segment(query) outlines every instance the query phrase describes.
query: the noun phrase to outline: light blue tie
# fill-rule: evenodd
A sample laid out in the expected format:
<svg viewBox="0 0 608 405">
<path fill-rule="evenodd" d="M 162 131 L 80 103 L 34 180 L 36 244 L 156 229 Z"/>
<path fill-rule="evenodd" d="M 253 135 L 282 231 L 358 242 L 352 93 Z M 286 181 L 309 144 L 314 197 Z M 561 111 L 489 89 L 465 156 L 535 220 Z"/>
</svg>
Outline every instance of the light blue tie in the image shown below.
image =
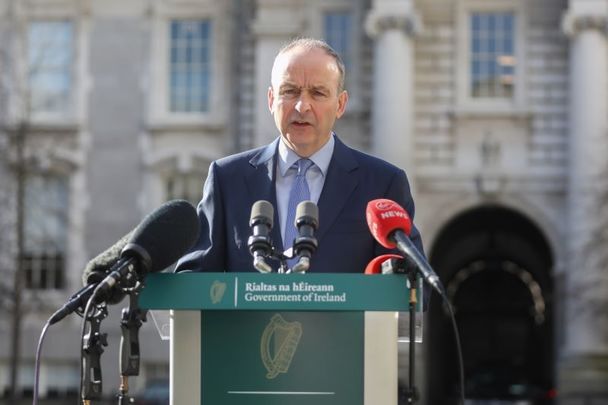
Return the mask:
<svg viewBox="0 0 608 405">
<path fill-rule="evenodd" d="M 308 183 L 306 179 L 306 173 L 313 164 L 311 160 L 303 158 L 294 163 L 293 167 L 297 166 L 297 173 L 291 188 L 289 198 L 287 212 L 287 217 L 285 225 L 284 249 L 291 247 L 297 234 L 297 229 L 294 224 L 297 205 L 303 201 L 310 200 L 310 192 Z M 290 265 L 296 261 L 288 261 Z"/>
</svg>

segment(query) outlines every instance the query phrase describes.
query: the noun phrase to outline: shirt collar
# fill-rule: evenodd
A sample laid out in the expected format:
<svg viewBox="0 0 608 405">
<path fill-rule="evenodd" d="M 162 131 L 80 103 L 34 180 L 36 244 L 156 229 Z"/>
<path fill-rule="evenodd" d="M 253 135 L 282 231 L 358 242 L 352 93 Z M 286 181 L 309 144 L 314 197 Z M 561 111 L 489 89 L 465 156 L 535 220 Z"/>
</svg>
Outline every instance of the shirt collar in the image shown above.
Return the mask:
<svg viewBox="0 0 608 405">
<path fill-rule="evenodd" d="M 319 168 L 323 176 L 325 177 L 332 157 L 335 144 L 334 133 L 333 133 L 323 147 L 308 158 Z M 287 172 L 300 157 L 294 151 L 287 147 L 281 138 L 278 147 L 278 166 L 281 176 L 285 176 Z"/>
</svg>

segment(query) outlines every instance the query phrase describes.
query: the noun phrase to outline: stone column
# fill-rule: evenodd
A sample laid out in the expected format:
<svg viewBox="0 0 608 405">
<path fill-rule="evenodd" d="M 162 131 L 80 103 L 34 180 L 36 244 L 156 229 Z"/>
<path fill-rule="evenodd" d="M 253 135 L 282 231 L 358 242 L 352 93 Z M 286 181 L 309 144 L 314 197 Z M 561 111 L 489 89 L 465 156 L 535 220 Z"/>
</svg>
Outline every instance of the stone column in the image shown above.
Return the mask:
<svg viewBox="0 0 608 405">
<path fill-rule="evenodd" d="M 302 35 L 304 14 L 301 10 L 301 0 L 258 0 L 256 16 L 253 26 L 253 32 L 256 38 L 255 57 L 255 83 L 254 87 L 255 113 L 255 121 L 254 146 L 259 146 L 268 143 L 279 135 L 268 108 L 267 97 L 267 91 L 270 85 L 271 71 L 275 56 L 280 48 L 295 36 Z"/>
<path fill-rule="evenodd" d="M 608 403 L 608 305 L 606 247 L 595 237 L 595 233 L 607 225 L 608 220 L 602 218 L 602 204 L 608 203 L 599 199 L 602 187 L 606 188 L 608 175 L 608 0 L 570 0 L 569 9 L 562 22 L 564 31 L 570 38 L 570 168 L 569 173 L 567 237 L 569 246 L 565 297 L 555 297 L 560 300 L 566 299 L 564 343 L 558 363 L 558 396 L 560 404 L 597 403 Z"/>
<path fill-rule="evenodd" d="M 374 0 L 366 21 L 366 31 L 375 40 L 373 70 L 372 121 L 372 138 L 371 142 L 373 154 L 383 158 L 407 170 L 410 181 L 414 181 L 414 143 L 413 139 L 414 117 L 413 111 L 414 87 L 413 37 L 421 28 L 421 21 L 414 9 L 412 0 Z"/>
</svg>

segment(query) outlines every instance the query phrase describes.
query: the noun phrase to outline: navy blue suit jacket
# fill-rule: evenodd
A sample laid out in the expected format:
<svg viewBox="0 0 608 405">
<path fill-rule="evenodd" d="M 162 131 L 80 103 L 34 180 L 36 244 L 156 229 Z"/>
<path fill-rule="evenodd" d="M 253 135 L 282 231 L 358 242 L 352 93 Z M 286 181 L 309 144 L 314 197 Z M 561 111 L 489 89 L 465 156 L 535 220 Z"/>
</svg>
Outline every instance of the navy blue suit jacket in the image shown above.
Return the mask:
<svg viewBox="0 0 608 405">
<path fill-rule="evenodd" d="M 316 233 L 319 245 L 312 258 L 310 272 L 345 272 L 362 273 L 371 259 L 388 251 L 376 242 L 369 231 L 366 221 L 366 206 L 369 201 L 378 198 L 388 198 L 398 203 L 407 210 L 410 216 L 414 218 L 414 204 L 407 179 L 404 171 L 382 160 L 347 147 L 336 137 L 334 151 L 318 203 L 319 213 L 319 227 Z M 255 271 L 247 244 L 251 231 L 249 224 L 251 207 L 257 200 L 267 200 L 276 207 L 275 169 L 269 174 L 267 162 L 271 158 L 276 160 L 278 139 L 266 146 L 217 160 L 211 164 L 204 187 L 202 199 L 197 208 L 201 227 L 199 240 L 187 255 L 181 258 L 175 271 Z M 271 235 L 276 249 L 283 250 L 279 226 L 274 226 Z M 422 253 L 422 246 L 418 230 L 413 226 L 411 238 Z M 274 224 L 279 224 L 278 214 L 275 208 Z M 279 265 L 273 260 L 268 260 L 275 270 Z"/>
</svg>

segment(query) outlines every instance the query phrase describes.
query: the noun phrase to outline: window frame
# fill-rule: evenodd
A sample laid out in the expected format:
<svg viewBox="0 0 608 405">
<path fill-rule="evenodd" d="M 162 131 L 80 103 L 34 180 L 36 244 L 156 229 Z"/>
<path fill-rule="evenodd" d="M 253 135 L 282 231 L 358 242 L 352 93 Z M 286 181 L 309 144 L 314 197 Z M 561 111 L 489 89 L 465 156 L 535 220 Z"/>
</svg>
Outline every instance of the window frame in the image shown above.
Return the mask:
<svg viewBox="0 0 608 405">
<path fill-rule="evenodd" d="M 226 125 L 229 106 L 223 95 L 230 95 L 230 73 L 222 73 L 222 69 L 229 65 L 229 30 L 230 26 L 223 15 L 223 7 L 208 7 L 203 4 L 194 4 L 177 7 L 161 6 L 154 10 L 152 29 L 150 66 L 148 98 L 148 122 L 151 130 L 165 130 L 171 128 L 175 129 L 196 127 L 213 130 L 218 130 Z M 211 50 L 210 57 L 210 91 L 208 100 L 209 110 L 202 112 L 170 112 L 170 73 L 171 23 L 176 20 L 209 20 L 211 29 L 209 45 Z"/>
<path fill-rule="evenodd" d="M 74 2 L 70 0 L 38 0 L 35 5 L 24 2 L 19 2 L 10 20 L 6 21 L 5 32 L 10 33 L 5 49 L 13 56 L 6 67 L 10 77 L 10 82 L 7 88 L 7 115 L 13 123 L 26 117 L 34 127 L 52 130 L 56 129 L 74 131 L 81 125 L 87 110 L 86 93 L 90 84 L 87 54 L 89 45 L 87 34 L 90 26 L 83 17 L 81 6 L 75 7 Z M 27 93 L 29 84 L 27 73 L 29 69 L 28 52 L 28 39 L 29 23 L 36 21 L 69 21 L 72 25 L 72 40 L 71 85 L 68 109 L 64 112 L 59 114 L 42 112 L 33 114 L 26 110 Z"/>
<path fill-rule="evenodd" d="M 325 18 L 328 13 L 349 13 L 351 17 L 351 32 L 348 37 L 350 41 L 350 66 L 346 66 L 346 72 L 345 89 L 348 93 L 349 97 L 347 108 L 345 112 L 345 116 L 359 113 L 370 106 L 363 105 L 363 99 L 365 92 L 363 88 L 363 69 L 361 57 L 363 44 L 362 41 L 364 33 L 363 32 L 364 27 L 361 8 L 354 2 L 343 0 L 329 3 L 319 0 L 311 1 L 306 5 L 309 7 L 310 35 L 314 37 L 325 38 Z"/>
<path fill-rule="evenodd" d="M 161 174 L 161 181 L 163 188 L 163 194 L 164 200 L 183 199 L 189 202 L 196 207 L 202 198 L 203 186 L 207 176 L 207 171 L 199 170 L 193 168 L 187 172 L 175 170 Z M 180 189 L 179 195 L 173 194 L 170 193 L 170 182 L 174 182 L 173 187 Z"/>
<path fill-rule="evenodd" d="M 51 172 L 47 173 L 34 173 L 28 174 L 26 182 L 26 200 L 25 204 L 26 216 L 25 229 L 26 245 L 20 259 L 25 272 L 26 290 L 43 292 L 52 291 L 62 291 L 69 286 L 68 258 L 70 251 L 70 226 L 71 180 L 69 175 Z M 35 217 L 35 214 L 27 214 L 28 209 L 39 209 L 39 203 L 35 201 L 28 203 L 29 198 L 38 198 L 40 195 L 28 196 L 29 190 L 35 190 L 29 188 L 33 181 L 42 182 L 35 187 L 44 192 L 40 194 L 47 195 L 50 185 L 60 185 L 65 195 L 59 197 L 63 202 L 58 201 L 57 206 L 45 207 L 43 211 L 59 209 L 58 215 L 64 217 L 58 219 L 49 215 L 43 215 L 51 221 L 59 223 L 65 235 L 56 234 L 44 235 L 52 241 L 58 241 L 57 247 L 51 250 L 45 249 L 40 250 L 30 249 L 27 245 L 35 236 L 28 233 L 28 226 L 35 226 L 27 221 L 27 218 Z M 50 262 L 53 268 L 46 268 Z M 43 245 L 40 241 L 35 245 Z"/>
<path fill-rule="evenodd" d="M 329 9 L 323 11 L 323 24 L 322 28 L 323 32 L 323 36 L 330 45 L 339 53 L 341 52 L 335 46 L 331 44 L 327 35 L 327 20 L 331 15 L 335 15 L 348 16 L 350 20 L 349 23 L 350 24 L 349 29 L 350 31 L 346 33 L 347 44 L 349 48 L 348 50 L 348 54 L 344 55 L 340 55 L 342 59 L 345 64 L 347 72 L 351 69 L 354 62 L 353 42 L 354 26 L 354 15 L 352 10 L 346 9 Z"/>
<path fill-rule="evenodd" d="M 457 23 L 457 45 L 456 54 L 457 62 L 456 77 L 457 99 L 457 110 L 467 113 L 473 112 L 482 113 L 498 113 L 513 114 L 522 112 L 526 110 L 525 87 L 526 77 L 525 54 L 526 22 L 525 3 L 521 0 L 462 0 L 458 2 Z M 514 33 L 514 56 L 516 61 L 513 88 L 513 94 L 511 98 L 493 97 L 476 98 L 472 96 L 471 85 L 471 66 L 472 56 L 470 18 L 475 13 L 512 13 L 514 17 L 513 27 Z"/>
<path fill-rule="evenodd" d="M 167 101 L 167 110 L 169 114 L 207 114 L 211 109 L 211 95 L 213 92 L 213 73 L 212 69 L 213 45 L 213 21 L 207 18 L 203 19 L 196 18 L 192 19 L 183 19 L 170 19 L 168 22 L 168 34 L 170 38 L 168 40 L 168 77 L 167 90 L 168 94 Z M 190 24 L 205 25 L 208 33 L 207 38 L 203 38 L 206 42 L 208 60 L 206 62 L 207 68 L 200 70 L 201 75 L 205 72 L 208 76 L 206 79 L 208 83 L 207 91 L 203 100 L 205 109 L 200 110 L 174 110 L 174 104 L 173 95 L 175 90 L 173 87 L 173 74 L 175 74 L 175 65 L 185 62 L 173 59 L 174 40 L 173 35 L 173 30 L 175 25 Z M 185 95 L 188 100 L 182 100 L 188 104 L 192 102 L 192 95 L 193 91 L 189 89 Z M 186 74 L 192 72 L 192 63 L 188 63 Z M 203 81 L 201 79 L 201 89 Z M 203 39 L 202 36 L 197 39 Z M 179 39 L 183 41 L 184 37 Z"/>
<path fill-rule="evenodd" d="M 68 117 L 72 115 L 74 111 L 75 100 L 76 70 L 76 62 L 77 54 L 76 50 L 77 40 L 77 26 L 76 22 L 69 18 L 36 18 L 27 20 L 24 44 L 25 50 L 24 60 L 26 67 L 27 77 L 25 78 L 26 82 L 28 110 L 32 117 L 39 119 L 59 119 Z M 32 66 L 31 60 L 32 44 L 31 40 L 32 28 L 34 24 L 67 24 L 70 32 L 70 37 L 68 40 L 70 48 L 69 55 L 70 59 L 65 67 L 65 71 L 60 72 L 67 75 L 69 80 L 65 103 L 60 110 L 48 110 L 44 109 L 38 110 L 34 109 L 33 105 Z M 44 60 L 42 65 L 45 65 Z"/>
</svg>

